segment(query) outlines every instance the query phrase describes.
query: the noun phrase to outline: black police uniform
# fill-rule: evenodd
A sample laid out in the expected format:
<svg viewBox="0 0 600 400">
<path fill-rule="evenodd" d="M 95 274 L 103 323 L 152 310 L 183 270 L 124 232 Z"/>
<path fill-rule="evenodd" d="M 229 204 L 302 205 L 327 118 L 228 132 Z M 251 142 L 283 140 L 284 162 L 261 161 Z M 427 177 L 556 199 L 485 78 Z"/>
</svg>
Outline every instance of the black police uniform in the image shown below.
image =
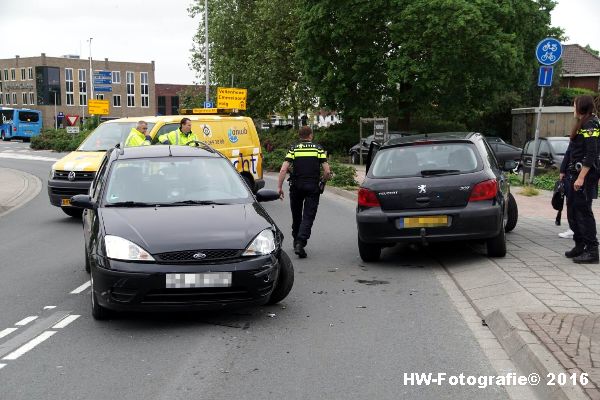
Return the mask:
<svg viewBox="0 0 600 400">
<path fill-rule="evenodd" d="M 568 164 L 566 170 L 567 185 L 565 185 L 567 202 L 567 215 L 570 227 L 574 233 L 575 248 L 565 253 L 566 257 L 573 258 L 577 262 L 591 261 L 598 258 L 598 244 L 595 219 L 592 210 L 592 200 L 598 198 L 598 180 L 600 176 L 598 169 L 598 150 L 600 131 L 600 122 L 596 116 L 584 124 L 575 137 L 569 144 Z M 585 178 L 583 187 L 579 190 L 574 190 L 574 184 L 583 166 L 591 168 Z"/>
<path fill-rule="evenodd" d="M 311 235 L 311 230 L 318 208 L 320 192 L 319 188 L 320 172 L 321 164 L 327 161 L 326 151 L 319 145 L 308 141 L 303 141 L 291 146 L 286 156 L 285 160 L 292 164 L 292 169 L 290 181 L 290 202 L 292 214 L 292 234 L 295 244 L 298 242 L 304 247 Z"/>
</svg>

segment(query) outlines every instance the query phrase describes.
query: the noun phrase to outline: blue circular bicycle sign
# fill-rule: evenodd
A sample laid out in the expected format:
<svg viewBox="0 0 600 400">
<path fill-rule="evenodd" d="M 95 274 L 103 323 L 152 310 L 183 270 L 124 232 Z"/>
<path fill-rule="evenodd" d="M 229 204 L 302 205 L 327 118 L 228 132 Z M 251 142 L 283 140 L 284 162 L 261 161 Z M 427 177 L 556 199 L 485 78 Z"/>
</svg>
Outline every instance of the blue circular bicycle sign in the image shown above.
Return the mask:
<svg viewBox="0 0 600 400">
<path fill-rule="evenodd" d="M 553 38 L 546 38 L 539 42 L 536 48 L 536 57 L 539 63 L 545 65 L 551 65 L 559 61 L 561 57 L 562 53 L 562 48 L 561 44 L 557 39 Z"/>
</svg>

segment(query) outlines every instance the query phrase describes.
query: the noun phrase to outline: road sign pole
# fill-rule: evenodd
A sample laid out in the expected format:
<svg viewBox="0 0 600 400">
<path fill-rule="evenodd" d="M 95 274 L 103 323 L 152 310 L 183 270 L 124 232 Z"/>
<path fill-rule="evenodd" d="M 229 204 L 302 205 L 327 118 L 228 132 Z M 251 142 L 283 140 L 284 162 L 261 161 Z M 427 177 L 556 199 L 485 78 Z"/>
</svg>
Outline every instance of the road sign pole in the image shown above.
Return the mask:
<svg viewBox="0 0 600 400">
<path fill-rule="evenodd" d="M 545 86 L 542 86 L 540 98 L 539 107 L 537 112 L 536 123 L 535 135 L 534 140 L 534 147 L 532 157 L 532 161 L 530 173 L 530 178 L 529 183 L 533 185 L 533 181 L 535 173 L 535 168 L 537 155 L 539 144 L 539 133 L 540 129 L 541 117 L 543 102 L 543 98 L 545 90 Z"/>
</svg>

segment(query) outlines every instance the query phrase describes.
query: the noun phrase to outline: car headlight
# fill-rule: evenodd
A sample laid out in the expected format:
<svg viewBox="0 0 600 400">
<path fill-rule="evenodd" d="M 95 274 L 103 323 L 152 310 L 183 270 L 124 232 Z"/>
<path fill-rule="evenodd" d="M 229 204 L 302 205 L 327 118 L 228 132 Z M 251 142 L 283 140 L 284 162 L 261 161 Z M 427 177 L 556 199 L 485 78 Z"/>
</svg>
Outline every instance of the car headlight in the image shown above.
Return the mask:
<svg viewBox="0 0 600 400">
<path fill-rule="evenodd" d="M 56 170 L 55 169 L 51 169 L 49 177 L 49 179 L 53 179 L 55 178 L 55 174 Z"/>
<path fill-rule="evenodd" d="M 149 253 L 139 246 L 132 242 L 117 236 L 108 235 L 104 237 L 106 249 L 107 257 L 112 259 L 132 261 L 155 261 L 153 257 Z"/>
<path fill-rule="evenodd" d="M 271 253 L 275 250 L 275 239 L 273 231 L 269 228 L 264 230 L 258 234 L 246 249 L 242 255 L 246 256 L 267 255 Z"/>
</svg>

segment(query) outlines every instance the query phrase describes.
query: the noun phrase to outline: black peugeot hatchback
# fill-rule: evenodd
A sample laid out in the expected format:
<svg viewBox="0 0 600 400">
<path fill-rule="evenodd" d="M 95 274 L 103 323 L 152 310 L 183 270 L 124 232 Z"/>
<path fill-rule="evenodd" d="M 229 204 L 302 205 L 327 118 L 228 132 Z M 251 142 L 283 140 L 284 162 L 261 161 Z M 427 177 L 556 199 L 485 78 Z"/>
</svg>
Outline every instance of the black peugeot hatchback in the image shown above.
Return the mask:
<svg viewBox="0 0 600 400">
<path fill-rule="evenodd" d="M 517 203 L 510 193 L 510 186 L 504 172 L 516 168 L 516 162 L 510 159 L 500 166 L 487 143 L 479 133 L 437 133 L 424 135 L 414 135 L 389 141 L 379 148 L 372 146 L 370 156 L 367 162 L 367 175 L 359 190 L 356 218 L 358 229 L 358 247 L 361 258 L 366 261 L 375 261 L 379 259 L 382 248 L 399 243 L 427 243 L 441 241 L 486 240 L 488 256 L 503 257 L 506 253 L 506 233 L 515 228 L 518 217 Z"/>
<path fill-rule="evenodd" d="M 95 319 L 104 319 L 113 311 L 132 311 L 211 310 L 237 306 L 256 305 L 279 302 L 290 293 L 294 278 L 293 267 L 289 257 L 280 247 L 284 236 L 259 202 L 274 200 L 279 197 L 276 191 L 263 189 L 253 194 L 227 158 L 212 148 L 198 142 L 199 147 L 181 146 L 148 146 L 109 150 L 106 155 L 91 186 L 89 195 L 72 196 L 72 205 L 84 208 L 83 219 L 86 270 L 91 273 L 91 293 L 92 313 Z"/>
</svg>

